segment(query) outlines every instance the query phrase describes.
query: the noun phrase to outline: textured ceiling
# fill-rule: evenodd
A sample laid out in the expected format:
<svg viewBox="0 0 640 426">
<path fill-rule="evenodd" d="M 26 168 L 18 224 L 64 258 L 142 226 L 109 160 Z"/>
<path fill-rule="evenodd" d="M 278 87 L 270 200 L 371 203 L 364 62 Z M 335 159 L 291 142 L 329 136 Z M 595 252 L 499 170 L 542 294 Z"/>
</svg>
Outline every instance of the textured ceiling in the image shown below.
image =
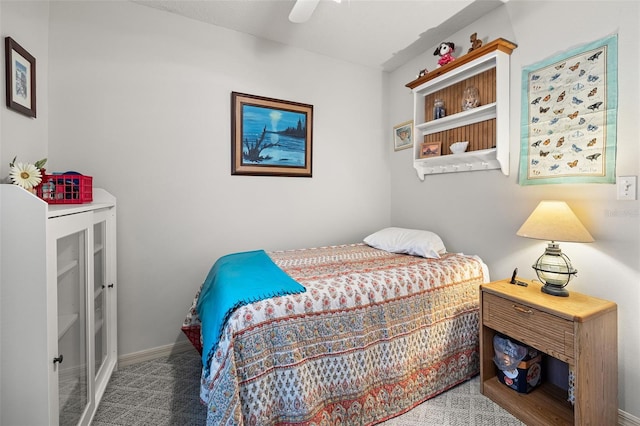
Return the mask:
<svg viewBox="0 0 640 426">
<path fill-rule="evenodd" d="M 288 17 L 295 0 L 131 0 L 136 3 L 173 13 L 196 20 L 231 29 L 266 39 L 301 48 L 316 53 L 390 72 L 503 3 L 499 0 L 342 0 L 341 4 L 330 0 L 321 0 L 308 22 L 296 24 L 289 22 Z"/>
</svg>

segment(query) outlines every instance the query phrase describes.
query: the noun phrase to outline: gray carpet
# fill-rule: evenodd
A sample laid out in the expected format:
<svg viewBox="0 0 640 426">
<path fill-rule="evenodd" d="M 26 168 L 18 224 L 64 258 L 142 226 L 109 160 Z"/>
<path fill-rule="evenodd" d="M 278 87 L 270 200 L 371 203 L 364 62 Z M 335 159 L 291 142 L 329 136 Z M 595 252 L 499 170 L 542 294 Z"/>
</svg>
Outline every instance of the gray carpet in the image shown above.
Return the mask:
<svg viewBox="0 0 640 426">
<path fill-rule="evenodd" d="M 92 423 L 93 426 L 155 426 L 172 425 L 179 426 L 204 425 L 206 421 L 206 409 L 199 401 L 200 360 L 197 351 L 193 350 L 121 368 L 113 374 Z M 417 426 L 432 425 L 455 426 L 514 426 L 523 424 L 479 392 L 478 376 L 475 378 L 452 389 L 447 392 L 424 403 L 407 413 L 381 424 L 385 426 Z"/>
</svg>

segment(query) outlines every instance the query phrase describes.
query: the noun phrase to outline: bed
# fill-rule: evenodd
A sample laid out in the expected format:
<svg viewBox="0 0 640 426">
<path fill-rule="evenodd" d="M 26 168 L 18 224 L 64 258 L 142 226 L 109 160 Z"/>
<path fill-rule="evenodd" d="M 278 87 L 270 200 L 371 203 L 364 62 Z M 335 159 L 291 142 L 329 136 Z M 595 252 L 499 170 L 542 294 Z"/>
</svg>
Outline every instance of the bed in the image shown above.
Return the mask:
<svg viewBox="0 0 640 426">
<path fill-rule="evenodd" d="M 446 252 L 442 244 L 431 245 L 422 254 L 372 243 L 370 236 L 363 243 L 284 251 L 262 252 L 277 268 L 301 286 L 275 295 L 251 296 L 224 312 L 219 326 L 212 332 L 207 311 L 202 305 L 207 296 L 215 264 L 195 297 L 181 329 L 203 356 L 200 397 L 207 408 L 207 425 L 370 425 L 382 422 L 410 410 L 419 404 L 478 374 L 479 370 L 478 309 L 479 284 L 489 281 L 487 267 L 479 257 Z M 231 275 L 250 269 L 240 266 Z"/>
</svg>

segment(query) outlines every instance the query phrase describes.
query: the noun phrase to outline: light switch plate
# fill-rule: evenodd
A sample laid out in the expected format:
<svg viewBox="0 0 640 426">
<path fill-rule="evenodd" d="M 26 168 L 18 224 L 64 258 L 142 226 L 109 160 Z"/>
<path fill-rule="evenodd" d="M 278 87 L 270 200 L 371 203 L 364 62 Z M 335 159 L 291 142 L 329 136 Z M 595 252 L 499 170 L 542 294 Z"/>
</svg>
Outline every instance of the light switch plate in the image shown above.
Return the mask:
<svg viewBox="0 0 640 426">
<path fill-rule="evenodd" d="M 637 176 L 619 176 L 617 180 L 617 200 L 637 200 Z"/>
</svg>

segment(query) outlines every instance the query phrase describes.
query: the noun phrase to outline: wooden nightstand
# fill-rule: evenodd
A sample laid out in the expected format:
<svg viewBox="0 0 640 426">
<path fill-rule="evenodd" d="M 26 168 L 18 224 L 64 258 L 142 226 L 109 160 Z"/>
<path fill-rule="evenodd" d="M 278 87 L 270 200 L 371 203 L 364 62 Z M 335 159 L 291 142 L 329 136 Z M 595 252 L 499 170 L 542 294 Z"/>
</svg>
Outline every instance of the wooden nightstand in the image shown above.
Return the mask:
<svg viewBox="0 0 640 426">
<path fill-rule="evenodd" d="M 540 292 L 540 283 L 527 281 L 527 287 L 510 284 L 508 279 L 482 285 L 480 295 L 480 370 L 481 392 L 528 425 L 616 425 L 618 417 L 617 320 L 617 307 L 615 303 L 573 292 L 567 297 L 557 297 Z M 546 382 L 528 394 L 521 394 L 499 382 L 496 376 L 496 367 L 493 361 L 493 337 L 498 332 L 524 343 L 552 357 L 567 363 L 575 375 L 574 383 L 575 407 L 567 401 L 567 392 Z"/>
</svg>

